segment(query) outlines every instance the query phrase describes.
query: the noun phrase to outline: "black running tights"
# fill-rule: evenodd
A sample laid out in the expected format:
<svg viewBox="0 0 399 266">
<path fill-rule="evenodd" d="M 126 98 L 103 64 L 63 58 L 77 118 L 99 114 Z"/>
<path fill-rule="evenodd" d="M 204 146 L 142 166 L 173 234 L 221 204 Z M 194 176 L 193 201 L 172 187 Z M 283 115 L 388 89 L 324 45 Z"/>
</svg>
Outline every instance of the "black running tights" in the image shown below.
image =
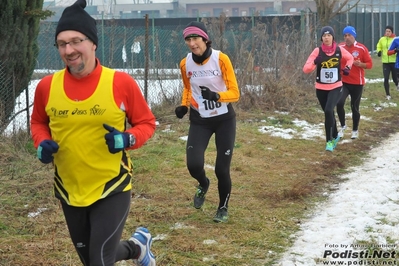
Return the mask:
<svg viewBox="0 0 399 266">
<path fill-rule="evenodd" d="M 230 169 L 236 133 L 236 119 L 234 117 L 229 119 L 221 121 L 213 122 L 206 124 L 198 124 L 191 122 L 188 137 L 186 149 L 187 165 L 190 175 L 198 181 L 201 186 L 205 187 L 208 185 L 204 167 L 204 161 L 205 151 L 209 143 L 211 136 L 215 133 L 215 141 L 217 153 L 216 155 L 215 174 L 218 180 L 219 204 L 219 208 L 223 206 L 227 208 L 231 190 L 232 184 L 231 185 Z"/>
<path fill-rule="evenodd" d="M 334 110 L 342 94 L 342 87 L 339 87 L 332 90 L 324 90 L 316 89 L 316 94 L 325 116 L 325 124 L 326 142 L 327 142 L 336 138 L 338 133 L 336 123 L 335 115 Z"/>
<path fill-rule="evenodd" d="M 398 83 L 397 70 L 395 67 L 395 63 L 383 63 L 383 69 L 384 83 L 384 87 L 386 95 L 390 95 L 390 91 L 389 80 L 390 75 L 392 76 L 392 80 L 397 87 Z"/>
<path fill-rule="evenodd" d="M 344 109 L 346 98 L 347 98 L 349 94 L 351 99 L 350 102 L 351 102 L 352 120 L 353 121 L 352 128 L 355 131 L 357 131 L 359 126 L 360 118 L 360 104 L 361 98 L 363 91 L 363 85 L 358 85 L 348 84 L 344 83 L 343 89 L 343 93 L 337 105 L 337 112 L 340 122 L 341 126 L 342 126 L 346 125 L 345 120 L 345 109 Z"/>
<path fill-rule="evenodd" d="M 135 244 L 130 241 L 120 241 L 123 229 L 129 210 L 131 199 L 131 191 L 118 193 L 109 197 L 102 199 L 87 207 L 74 207 L 62 202 L 62 207 L 72 241 L 83 265 L 86 266 L 113 266 L 116 261 L 125 260 L 136 257 L 139 251 Z"/>
</svg>

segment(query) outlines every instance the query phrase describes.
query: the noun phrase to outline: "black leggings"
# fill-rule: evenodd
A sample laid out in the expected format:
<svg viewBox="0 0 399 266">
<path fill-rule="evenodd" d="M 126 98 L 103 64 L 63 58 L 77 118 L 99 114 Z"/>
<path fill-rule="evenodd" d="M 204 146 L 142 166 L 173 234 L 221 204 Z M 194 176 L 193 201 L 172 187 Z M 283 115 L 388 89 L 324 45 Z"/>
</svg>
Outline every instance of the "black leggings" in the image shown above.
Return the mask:
<svg viewBox="0 0 399 266">
<path fill-rule="evenodd" d="M 383 67 L 384 85 L 386 95 L 390 95 L 389 77 L 392 72 L 392 79 L 395 85 L 397 86 L 398 84 L 397 69 L 395 67 L 395 63 L 383 63 Z"/>
<path fill-rule="evenodd" d="M 98 201 L 87 207 L 73 207 L 62 202 L 62 207 L 72 241 L 83 265 L 86 266 L 112 266 L 116 262 L 122 260 L 127 260 L 137 256 L 138 252 L 136 245 L 129 241 L 120 241 L 122 233 L 129 211 L 131 196 L 131 191 L 119 193 Z"/>
<path fill-rule="evenodd" d="M 336 138 L 338 134 L 334 110 L 342 94 L 342 86 L 332 90 L 324 90 L 316 89 L 316 95 L 323 110 L 325 115 L 325 124 L 326 142 L 327 142 Z"/>
<path fill-rule="evenodd" d="M 215 174 L 218 180 L 219 204 L 218 208 L 225 206 L 227 209 L 232 186 L 230 174 L 230 169 L 236 133 L 236 119 L 234 117 L 226 120 L 214 122 L 207 124 L 198 124 L 191 122 L 189 131 L 187 144 L 186 148 L 187 166 L 191 176 L 197 180 L 201 186 L 205 187 L 208 185 L 204 168 L 204 161 L 205 151 L 209 143 L 211 137 L 215 132 L 215 142 L 217 151 L 215 167 Z"/>
<path fill-rule="evenodd" d="M 346 99 L 349 94 L 351 97 L 351 103 L 352 119 L 353 123 L 352 128 L 355 131 L 357 131 L 359 126 L 360 118 L 360 109 L 359 111 L 361 98 L 363 91 L 363 85 L 356 85 L 344 83 L 343 88 L 343 93 L 337 105 L 337 112 L 340 122 L 341 127 L 345 125 L 346 125 L 345 120 L 345 110 L 344 108 Z"/>
</svg>

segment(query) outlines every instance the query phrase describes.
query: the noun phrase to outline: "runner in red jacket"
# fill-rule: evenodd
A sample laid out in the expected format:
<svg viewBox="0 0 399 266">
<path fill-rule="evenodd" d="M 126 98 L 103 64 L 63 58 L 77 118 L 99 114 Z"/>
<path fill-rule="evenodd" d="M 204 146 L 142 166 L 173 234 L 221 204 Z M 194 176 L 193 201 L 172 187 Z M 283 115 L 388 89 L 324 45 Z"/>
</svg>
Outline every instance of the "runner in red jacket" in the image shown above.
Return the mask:
<svg viewBox="0 0 399 266">
<path fill-rule="evenodd" d="M 354 59 L 353 65 L 349 75 L 342 77 L 343 85 L 343 93 L 337 105 L 337 112 L 341 125 L 341 129 L 338 136 L 343 137 L 346 129 L 347 128 L 345 120 L 345 111 L 344 107 L 346 99 L 349 95 L 351 96 L 352 126 L 352 133 L 351 138 L 354 139 L 358 138 L 358 130 L 360 119 L 360 110 L 359 110 L 361 98 L 363 91 L 363 87 L 365 83 L 365 69 L 372 69 L 372 59 L 367 48 L 362 44 L 356 41 L 356 32 L 355 28 L 351 26 L 346 26 L 343 31 L 344 39 L 345 42 L 340 44 L 339 46 L 351 53 Z"/>
</svg>

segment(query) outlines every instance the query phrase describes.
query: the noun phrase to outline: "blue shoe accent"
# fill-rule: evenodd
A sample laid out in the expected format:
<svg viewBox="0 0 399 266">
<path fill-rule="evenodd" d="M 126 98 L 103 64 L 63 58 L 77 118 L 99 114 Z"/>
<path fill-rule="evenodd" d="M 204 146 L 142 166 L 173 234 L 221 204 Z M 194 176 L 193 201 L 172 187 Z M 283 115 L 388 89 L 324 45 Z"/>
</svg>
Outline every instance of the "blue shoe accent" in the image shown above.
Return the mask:
<svg viewBox="0 0 399 266">
<path fill-rule="evenodd" d="M 339 135 L 334 139 L 332 140 L 333 144 L 333 148 L 335 149 L 341 137 Z"/>
<path fill-rule="evenodd" d="M 132 260 L 137 264 L 135 265 L 144 266 L 156 266 L 156 264 L 155 257 L 151 251 L 152 239 L 151 235 L 146 227 L 138 227 L 129 240 L 129 241 L 133 241 L 134 243 L 140 247 L 141 251 L 139 258 Z"/>
</svg>

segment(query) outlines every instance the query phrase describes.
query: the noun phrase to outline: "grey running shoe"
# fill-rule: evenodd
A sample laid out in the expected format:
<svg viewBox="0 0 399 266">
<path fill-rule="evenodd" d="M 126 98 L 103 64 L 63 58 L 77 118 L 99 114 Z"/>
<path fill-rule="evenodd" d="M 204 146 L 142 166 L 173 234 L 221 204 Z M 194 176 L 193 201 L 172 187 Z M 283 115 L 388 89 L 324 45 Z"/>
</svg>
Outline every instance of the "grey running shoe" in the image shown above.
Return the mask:
<svg viewBox="0 0 399 266">
<path fill-rule="evenodd" d="M 345 137 L 344 136 L 345 131 L 346 129 L 346 125 L 342 126 L 344 127 L 341 127 L 340 131 L 338 132 L 338 136 L 341 138 Z"/>
<path fill-rule="evenodd" d="M 351 139 L 357 139 L 359 136 L 359 134 L 357 130 L 356 131 L 352 131 L 352 134 Z"/>
<path fill-rule="evenodd" d="M 205 199 L 205 196 L 208 190 L 210 183 L 209 179 L 207 177 L 208 183 L 208 187 L 205 188 L 199 185 L 198 184 L 197 190 L 194 196 L 194 206 L 196 209 L 200 209 L 204 203 Z"/>
<path fill-rule="evenodd" d="M 224 223 L 228 221 L 228 212 L 227 208 L 223 207 L 217 210 L 216 214 L 213 219 L 214 222 L 218 223 L 222 223 L 222 222 Z"/>
</svg>

